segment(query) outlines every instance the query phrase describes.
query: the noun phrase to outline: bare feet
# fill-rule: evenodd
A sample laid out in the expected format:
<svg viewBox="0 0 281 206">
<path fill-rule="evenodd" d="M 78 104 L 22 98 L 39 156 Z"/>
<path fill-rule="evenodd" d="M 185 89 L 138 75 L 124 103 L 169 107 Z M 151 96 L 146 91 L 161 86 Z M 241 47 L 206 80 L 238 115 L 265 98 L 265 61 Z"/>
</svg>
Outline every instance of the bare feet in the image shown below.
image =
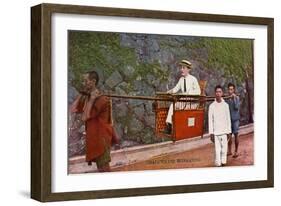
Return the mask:
<svg viewBox="0 0 281 206">
<path fill-rule="evenodd" d="M 238 156 L 238 153 L 236 151 L 232 157 L 235 158 L 239 157 Z"/>
</svg>

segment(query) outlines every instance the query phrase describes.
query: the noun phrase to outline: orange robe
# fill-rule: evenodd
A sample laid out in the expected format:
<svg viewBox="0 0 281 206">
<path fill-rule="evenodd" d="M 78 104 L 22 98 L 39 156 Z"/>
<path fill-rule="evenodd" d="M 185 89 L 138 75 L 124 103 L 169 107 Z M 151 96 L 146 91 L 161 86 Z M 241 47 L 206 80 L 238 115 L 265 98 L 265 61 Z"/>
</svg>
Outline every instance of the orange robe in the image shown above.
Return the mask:
<svg viewBox="0 0 281 206">
<path fill-rule="evenodd" d="M 111 147 L 112 143 L 117 143 L 117 137 L 114 129 L 112 125 L 111 116 L 111 107 L 109 98 L 106 96 L 100 96 L 95 99 L 91 111 L 91 117 L 85 122 L 86 138 L 86 160 L 87 162 L 91 161 L 95 161 L 95 159 L 104 153 L 106 149 Z M 82 99 L 75 105 L 72 106 L 76 107 L 74 112 L 82 112 L 86 101 Z"/>
</svg>

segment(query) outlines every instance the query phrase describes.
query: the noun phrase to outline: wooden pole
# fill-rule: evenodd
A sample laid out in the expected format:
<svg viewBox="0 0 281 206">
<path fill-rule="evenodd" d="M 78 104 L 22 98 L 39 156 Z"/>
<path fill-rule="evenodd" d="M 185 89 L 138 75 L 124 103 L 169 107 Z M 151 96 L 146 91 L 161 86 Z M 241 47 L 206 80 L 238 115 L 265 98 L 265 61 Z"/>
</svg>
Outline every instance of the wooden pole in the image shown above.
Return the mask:
<svg viewBox="0 0 281 206">
<path fill-rule="evenodd" d="M 214 101 L 215 97 L 213 96 L 192 95 L 183 95 L 167 94 L 167 96 L 166 97 L 162 96 L 164 97 L 142 96 L 132 96 L 126 95 L 108 94 L 104 94 L 102 95 L 114 98 L 135 99 L 138 100 L 159 101 L 166 101 L 175 102 L 173 101 L 180 102 L 190 102 L 209 101 Z M 225 99 L 231 98 L 231 96 L 223 96 L 224 100 Z"/>
</svg>

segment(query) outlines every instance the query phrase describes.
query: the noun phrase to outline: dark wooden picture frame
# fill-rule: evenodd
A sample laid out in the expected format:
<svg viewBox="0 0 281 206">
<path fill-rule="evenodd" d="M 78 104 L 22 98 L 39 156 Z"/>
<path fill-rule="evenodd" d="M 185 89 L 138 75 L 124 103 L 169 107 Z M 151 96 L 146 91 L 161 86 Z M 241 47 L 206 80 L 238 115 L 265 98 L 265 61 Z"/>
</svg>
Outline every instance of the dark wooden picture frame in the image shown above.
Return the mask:
<svg viewBox="0 0 281 206">
<path fill-rule="evenodd" d="M 46 4 L 41 4 L 31 8 L 31 198 L 44 202 L 53 201 L 75 200 L 101 198 L 166 194 L 183 193 L 241 189 L 260 188 L 273 187 L 274 183 L 274 97 L 274 84 L 273 80 L 274 74 L 273 68 L 274 22 L 272 18 L 251 17 L 207 14 L 176 12 L 128 9 L 68 5 Z M 199 22 L 215 22 L 239 24 L 259 25 L 263 25 L 267 26 L 267 74 L 268 84 L 267 97 L 268 105 L 267 140 L 268 144 L 267 149 L 267 180 L 259 181 L 254 181 L 223 183 L 173 186 L 175 185 L 158 187 L 123 189 L 70 192 L 57 193 L 53 193 L 51 189 L 52 166 L 51 157 L 51 133 L 52 135 L 51 126 L 52 121 L 51 108 L 51 39 L 51 18 L 53 13 L 61 13 L 85 15 L 115 16 L 124 17 L 149 18 L 160 19 L 179 20 Z"/>
</svg>

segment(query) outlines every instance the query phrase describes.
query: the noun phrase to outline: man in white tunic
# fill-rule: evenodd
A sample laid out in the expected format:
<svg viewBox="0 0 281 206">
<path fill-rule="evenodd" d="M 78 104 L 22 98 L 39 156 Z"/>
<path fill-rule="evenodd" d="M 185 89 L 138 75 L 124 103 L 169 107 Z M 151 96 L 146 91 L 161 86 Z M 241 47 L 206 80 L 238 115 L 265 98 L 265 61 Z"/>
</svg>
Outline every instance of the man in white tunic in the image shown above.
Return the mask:
<svg viewBox="0 0 281 206">
<path fill-rule="evenodd" d="M 188 61 L 187 60 L 183 60 L 179 63 L 180 67 L 181 77 L 175 87 L 166 92 L 171 94 L 174 93 L 181 91 L 182 94 L 189 95 L 200 95 L 201 92 L 200 87 L 196 78 L 190 74 L 192 64 Z M 171 133 L 172 125 L 172 116 L 174 111 L 173 110 L 173 105 L 171 104 L 169 108 L 167 116 L 166 121 L 167 126 L 164 132 L 169 134 Z M 183 109 L 183 104 L 179 102 L 175 104 L 176 109 Z M 196 104 L 192 104 L 191 106 L 196 106 Z"/>
<path fill-rule="evenodd" d="M 224 166 L 227 162 L 227 152 L 228 142 L 231 136 L 231 124 L 229 107 L 222 97 L 223 93 L 223 88 L 219 85 L 215 87 L 215 96 L 216 96 L 215 100 L 209 107 L 209 111 L 208 115 L 209 121 L 209 132 L 211 141 L 215 143 L 215 165 L 218 166 Z"/>
</svg>

